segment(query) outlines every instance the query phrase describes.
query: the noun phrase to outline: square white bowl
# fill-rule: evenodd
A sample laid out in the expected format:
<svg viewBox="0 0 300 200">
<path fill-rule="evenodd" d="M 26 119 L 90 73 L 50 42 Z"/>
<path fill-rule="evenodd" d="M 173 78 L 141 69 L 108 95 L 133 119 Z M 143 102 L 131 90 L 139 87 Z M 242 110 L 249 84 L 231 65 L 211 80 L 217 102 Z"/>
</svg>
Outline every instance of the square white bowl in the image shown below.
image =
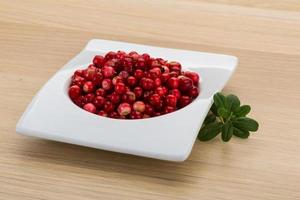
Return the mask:
<svg viewBox="0 0 300 200">
<path fill-rule="evenodd" d="M 94 39 L 87 44 L 85 48 L 52 77 L 42 88 L 34 98 L 18 122 L 16 132 L 26 135 L 85 146 L 112 151 L 172 161 L 184 161 L 190 153 L 200 128 L 209 110 L 212 103 L 212 98 L 214 94 L 222 89 L 233 73 L 236 67 L 238 59 L 233 56 L 157 47 L 128 43 L 104 40 Z M 201 93 L 191 104 L 175 112 L 163 116 L 146 119 L 136 120 L 120 120 L 102 117 L 87 112 L 78 107 L 69 99 L 67 91 L 69 84 L 70 78 L 75 70 L 79 68 L 85 68 L 92 60 L 95 55 L 117 50 L 130 51 L 136 51 L 140 53 L 148 53 L 155 57 L 160 57 L 169 60 L 175 60 L 181 62 L 184 70 L 189 70 L 198 72 L 201 77 Z"/>
</svg>

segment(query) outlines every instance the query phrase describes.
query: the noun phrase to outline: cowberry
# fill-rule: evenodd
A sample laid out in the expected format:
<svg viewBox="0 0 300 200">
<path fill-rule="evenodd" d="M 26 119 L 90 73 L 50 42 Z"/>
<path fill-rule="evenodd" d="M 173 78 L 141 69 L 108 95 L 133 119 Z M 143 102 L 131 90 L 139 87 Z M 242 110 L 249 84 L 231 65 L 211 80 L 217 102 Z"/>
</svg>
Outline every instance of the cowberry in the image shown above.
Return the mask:
<svg viewBox="0 0 300 200">
<path fill-rule="evenodd" d="M 79 86 L 75 85 L 74 85 L 69 88 L 69 92 L 68 92 L 71 99 L 75 99 L 80 96 L 81 90 L 81 88 Z"/>
<path fill-rule="evenodd" d="M 118 111 L 119 115 L 124 116 L 125 116 L 131 113 L 131 107 L 129 103 L 121 103 L 118 107 Z"/>
<path fill-rule="evenodd" d="M 96 108 L 94 104 L 90 103 L 88 103 L 84 105 L 83 108 L 85 110 L 89 112 L 94 113 L 96 112 Z"/>
<path fill-rule="evenodd" d="M 94 90 L 94 84 L 90 81 L 89 81 L 85 82 L 85 84 L 83 86 L 83 91 L 87 93 L 93 92 Z"/>
<path fill-rule="evenodd" d="M 116 93 L 120 94 L 124 94 L 126 91 L 126 87 L 124 83 L 120 82 L 116 84 L 114 88 Z"/>
</svg>

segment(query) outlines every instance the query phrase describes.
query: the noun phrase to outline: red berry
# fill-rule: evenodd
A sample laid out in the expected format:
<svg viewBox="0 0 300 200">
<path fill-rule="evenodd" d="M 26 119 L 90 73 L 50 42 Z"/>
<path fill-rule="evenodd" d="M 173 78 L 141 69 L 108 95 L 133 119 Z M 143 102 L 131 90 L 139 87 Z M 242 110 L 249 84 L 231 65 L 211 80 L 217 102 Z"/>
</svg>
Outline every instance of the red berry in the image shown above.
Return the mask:
<svg viewBox="0 0 300 200">
<path fill-rule="evenodd" d="M 167 93 L 167 88 L 163 86 L 159 86 L 161 87 L 157 87 L 155 91 L 158 95 L 162 97 L 163 96 Z"/>
<path fill-rule="evenodd" d="M 73 100 L 73 101 L 77 106 L 82 107 L 84 106 L 86 102 L 85 101 L 85 97 L 84 96 L 80 96 Z"/>
<path fill-rule="evenodd" d="M 126 93 L 122 95 L 122 101 L 128 103 L 133 104 L 131 103 L 135 102 L 136 98 L 135 93 L 130 91 L 126 92 Z"/>
<path fill-rule="evenodd" d="M 119 103 L 121 99 L 119 94 L 115 92 L 113 92 L 110 96 L 110 98 L 111 102 L 115 104 Z"/>
<path fill-rule="evenodd" d="M 144 58 L 141 57 L 137 59 L 136 68 L 141 70 L 145 70 L 146 68 L 146 62 Z"/>
<path fill-rule="evenodd" d="M 93 64 L 97 67 L 101 68 L 103 66 L 104 58 L 104 57 L 100 55 L 96 55 L 93 60 Z"/>
<path fill-rule="evenodd" d="M 169 91 L 170 92 L 168 93 L 174 95 L 178 100 L 181 96 L 181 94 L 179 90 L 177 89 L 173 89 Z"/>
<path fill-rule="evenodd" d="M 151 116 L 147 114 L 143 114 L 142 118 L 146 119 L 144 118 L 150 118 Z"/>
<path fill-rule="evenodd" d="M 135 87 L 133 91 L 134 92 L 137 99 L 141 97 L 142 97 L 143 92 L 142 88 L 138 86 L 139 87 Z"/>
<path fill-rule="evenodd" d="M 180 72 L 181 68 L 181 64 L 179 62 L 173 61 L 169 63 L 168 64 L 168 65 L 171 71 L 176 71 L 174 70 L 172 69 L 174 68 L 179 69 Z"/>
<path fill-rule="evenodd" d="M 71 99 L 75 99 L 80 96 L 81 92 L 81 88 L 79 86 L 75 85 L 74 85 L 69 88 L 69 92 L 68 92 Z"/>
<path fill-rule="evenodd" d="M 112 80 L 113 85 L 116 85 L 118 83 L 122 83 L 123 81 L 123 79 L 119 76 L 115 76 Z"/>
<path fill-rule="evenodd" d="M 127 71 L 121 71 L 119 74 L 120 77 L 124 80 L 126 80 L 128 78 L 129 74 Z"/>
<path fill-rule="evenodd" d="M 133 119 L 141 119 L 143 116 L 140 112 L 136 111 L 132 111 L 130 115 L 130 118 Z"/>
<path fill-rule="evenodd" d="M 119 116 L 117 112 L 113 111 L 114 112 L 109 113 L 108 117 L 110 118 L 114 118 L 115 119 L 119 118 Z"/>
<path fill-rule="evenodd" d="M 193 86 L 188 92 L 189 96 L 193 98 L 196 98 L 197 97 L 199 93 L 199 89 L 197 87 Z"/>
<path fill-rule="evenodd" d="M 132 87 L 136 85 L 137 81 L 137 79 L 133 76 L 129 76 L 127 79 L 127 84 Z"/>
<path fill-rule="evenodd" d="M 162 72 L 165 73 L 169 73 L 170 71 L 169 67 L 168 67 L 165 65 L 163 65 L 162 68 Z"/>
<path fill-rule="evenodd" d="M 131 113 L 131 108 L 130 104 L 126 103 L 121 103 L 118 107 L 118 112 L 121 116 L 125 116 Z"/>
<path fill-rule="evenodd" d="M 104 104 L 104 111 L 107 113 L 111 113 L 115 108 L 114 104 L 110 101 L 106 101 Z"/>
<path fill-rule="evenodd" d="M 115 74 L 116 73 L 114 68 L 112 67 L 111 67 L 106 66 L 102 68 L 102 73 L 105 78 L 112 78 Z"/>
<path fill-rule="evenodd" d="M 177 71 L 173 71 L 169 73 L 170 77 L 178 77 L 180 73 Z"/>
<path fill-rule="evenodd" d="M 141 69 L 137 69 L 136 71 L 135 69 L 134 76 L 136 79 L 140 79 L 144 77 L 144 73 Z"/>
<path fill-rule="evenodd" d="M 140 112 L 141 112 L 141 113 L 145 111 L 145 103 L 141 101 L 136 101 L 133 105 L 133 110 Z"/>
<path fill-rule="evenodd" d="M 108 60 L 112 59 L 117 58 L 117 53 L 116 53 L 112 51 L 108 52 L 105 56 L 105 59 Z"/>
<path fill-rule="evenodd" d="M 114 88 L 116 93 L 120 94 L 124 94 L 126 92 L 126 88 L 124 83 L 118 83 L 114 86 L 116 87 Z"/>
<path fill-rule="evenodd" d="M 104 79 L 102 82 L 102 88 L 105 90 L 110 90 L 112 87 L 112 83 L 111 79 Z"/>
<path fill-rule="evenodd" d="M 161 79 L 159 78 L 155 78 L 154 81 L 154 86 L 155 88 L 161 86 Z"/>
<path fill-rule="evenodd" d="M 83 86 L 83 91 L 87 93 L 93 92 L 94 90 L 94 85 L 91 81 L 87 81 Z"/>
<path fill-rule="evenodd" d="M 161 100 L 160 99 L 159 103 L 154 106 L 154 107 L 156 111 L 161 111 L 163 109 L 164 105 L 163 101 Z"/>
<path fill-rule="evenodd" d="M 143 89 L 148 90 L 149 90 L 153 89 L 154 85 L 154 81 L 152 79 L 146 78 L 146 80 L 145 78 L 143 82 L 142 80 L 142 85 Z"/>
<path fill-rule="evenodd" d="M 191 103 L 191 98 L 188 96 L 184 96 L 186 95 L 182 96 L 181 96 L 178 102 L 179 107 L 184 107 Z"/>
<path fill-rule="evenodd" d="M 161 113 L 160 112 L 156 112 L 152 115 L 155 116 L 161 116 Z"/>
<path fill-rule="evenodd" d="M 154 108 L 149 104 L 145 104 L 145 108 L 144 113 L 150 115 L 152 115 L 154 111 Z"/>
<path fill-rule="evenodd" d="M 105 102 L 105 98 L 101 96 L 96 96 L 94 99 L 93 103 L 97 108 L 101 108 L 104 104 Z"/>
<path fill-rule="evenodd" d="M 143 98 L 145 101 L 149 101 L 150 96 L 153 94 L 153 91 L 145 91 L 143 94 Z"/>
<path fill-rule="evenodd" d="M 146 53 L 145 53 L 140 56 L 142 56 L 144 60 L 146 60 L 150 59 L 150 55 Z"/>
<path fill-rule="evenodd" d="M 177 99 L 174 95 L 170 94 L 168 95 L 167 95 L 165 100 L 167 105 L 167 106 L 176 107 L 177 101 Z"/>
<path fill-rule="evenodd" d="M 160 103 L 161 98 L 160 97 L 158 94 L 154 94 L 150 96 L 149 101 L 152 105 L 159 105 Z"/>
<path fill-rule="evenodd" d="M 159 78 L 161 76 L 161 72 L 160 68 L 156 67 L 154 68 L 153 68 L 149 71 L 150 75 L 150 76 L 152 79 Z"/>
<path fill-rule="evenodd" d="M 79 69 L 75 71 L 74 74 L 74 75 L 81 76 L 81 77 L 84 76 L 84 70 Z"/>
<path fill-rule="evenodd" d="M 88 103 L 84 105 L 83 108 L 85 110 L 89 112 L 94 113 L 96 112 L 96 108 L 95 105 L 92 104 L 92 103 Z"/>
<path fill-rule="evenodd" d="M 156 60 L 153 60 L 150 65 L 151 70 L 153 68 L 160 68 L 161 66 L 160 62 Z"/>
<path fill-rule="evenodd" d="M 104 97 L 106 95 L 106 91 L 102 88 L 100 88 L 96 90 L 95 94 L 96 96 L 100 96 Z"/>
<path fill-rule="evenodd" d="M 107 117 L 108 116 L 106 112 L 102 110 L 97 113 L 99 116 Z"/>
<path fill-rule="evenodd" d="M 82 87 L 85 82 L 85 78 L 84 78 L 76 75 L 72 77 L 72 83 L 70 84 L 75 85 L 76 85 L 80 87 Z"/>
<path fill-rule="evenodd" d="M 161 79 L 162 83 L 164 83 L 168 81 L 170 77 L 170 74 L 167 72 L 166 72 L 161 75 Z"/>
<path fill-rule="evenodd" d="M 84 71 L 83 72 L 86 79 L 92 81 L 95 77 L 97 72 L 97 68 L 94 66 L 90 66 Z"/>
<path fill-rule="evenodd" d="M 168 84 L 169 88 L 175 89 L 178 88 L 179 84 L 179 79 L 175 77 L 172 77 L 168 80 Z"/>
<path fill-rule="evenodd" d="M 184 71 L 184 75 L 192 80 L 194 85 L 197 86 L 198 86 L 200 77 L 199 76 L 197 73 L 193 72 L 186 71 L 185 73 Z"/>
<path fill-rule="evenodd" d="M 166 106 L 168 107 L 165 107 L 163 113 L 164 111 L 164 114 L 170 113 L 175 111 L 175 108 L 170 106 Z"/>
<path fill-rule="evenodd" d="M 88 93 L 90 94 L 85 95 L 85 102 L 88 103 L 92 103 L 94 101 L 95 95 L 92 93 Z"/>
<path fill-rule="evenodd" d="M 192 80 L 190 78 L 183 76 L 178 77 L 179 79 L 179 87 L 180 91 L 185 91 L 183 92 L 187 91 L 192 88 L 193 84 Z"/>
</svg>

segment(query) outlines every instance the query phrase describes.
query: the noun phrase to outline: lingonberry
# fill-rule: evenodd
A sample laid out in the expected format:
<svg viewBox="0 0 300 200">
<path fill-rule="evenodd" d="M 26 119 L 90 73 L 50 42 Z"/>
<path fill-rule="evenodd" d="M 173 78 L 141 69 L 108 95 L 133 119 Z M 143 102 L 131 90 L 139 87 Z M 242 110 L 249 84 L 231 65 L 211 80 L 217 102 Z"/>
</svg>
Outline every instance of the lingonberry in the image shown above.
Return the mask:
<svg viewBox="0 0 300 200">
<path fill-rule="evenodd" d="M 133 105 L 133 110 L 143 113 L 142 112 L 146 111 L 145 110 L 145 103 L 142 101 L 136 101 Z"/>
<path fill-rule="evenodd" d="M 181 64 L 179 62 L 173 61 L 171 62 L 169 62 L 168 65 L 171 71 L 176 71 L 172 69 L 174 68 L 174 67 L 180 70 L 179 71 L 181 70 Z"/>
<path fill-rule="evenodd" d="M 135 69 L 134 76 L 136 79 L 140 79 L 144 77 L 144 73 L 141 69 L 137 69 L 136 71 Z"/>
<path fill-rule="evenodd" d="M 131 87 L 135 86 L 137 83 L 137 79 L 133 76 L 129 76 L 127 79 L 127 84 Z"/>
<path fill-rule="evenodd" d="M 126 80 L 128 78 L 129 74 L 127 71 L 121 71 L 119 74 L 120 77 L 124 80 Z"/>
<path fill-rule="evenodd" d="M 146 69 L 146 62 L 144 58 L 140 57 L 137 59 L 136 67 L 137 69 L 144 70 Z"/>
<path fill-rule="evenodd" d="M 94 90 L 94 84 L 90 81 L 88 81 L 84 83 L 83 87 L 83 91 L 87 93 L 93 92 Z"/>
<path fill-rule="evenodd" d="M 75 99 L 80 96 L 81 92 L 81 88 L 77 85 L 74 85 L 70 87 L 68 92 L 71 99 Z"/>
<path fill-rule="evenodd" d="M 172 107 L 176 107 L 177 101 L 177 97 L 176 99 L 175 95 L 169 94 L 168 96 L 167 94 L 165 101 L 166 101 L 166 105 Z"/>
<path fill-rule="evenodd" d="M 155 105 L 159 105 L 160 101 L 161 101 L 161 97 L 157 94 L 154 94 L 150 96 L 149 101 L 151 104 L 155 106 Z"/>
<path fill-rule="evenodd" d="M 126 87 L 124 83 L 120 82 L 116 84 L 114 88 L 116 93 L 120 94 L 124 94 L 126 91 Z"/>
<path fill-rule="evenodd" d="M 162 72 L 165 73 L 169 73 L 170 71 L 169 67 L 168 67 L 165 65 L 163 65 L 162 68 Z"/>
<path fill-rule="evenodd" d="M 124 116 L 125 116 L 131 113 L 131 107 L 129 103 L 122 103 L 118 106 L 118 110 L 117 108 L 119 115 Z"/>
<path fill-rule="evenodd" d="M 116 112 L 114 111 L 108 114 L 109 119 L 110 118 L 114 118 L 115 119 L 119 118 L 119 114 Z"/>
<path fill-rule="evenodd" d="M 97 95 L 95 96 L 100 96 L 104 97 L 106 95 L 106 91 L 102 88 L 98 88 L 100 89 L 97 89 L 95 93 Z"/>
<path fill-rule="evenodd" d="M 199 93 L 199 89 L 197 87 L 193 86 L 188 92 L 188 95 L 193 98 L 196 98 L 197 97 Z"/>
<path fill-rule="evenodd" d="M 113 85 L 116 85 L 118 83 L 122 83 L 123 81 L 123 79 L 119 76 L 115 76 L 112 80 Z"/>
<path fill-rule="evenodd" d="M 115 105 L 110 101 L 105 101 L 104 106 L 103 108 L 106 113 L 110 113 L 111 112 L 115 109 Z"/>
<path fill-rule="evenodd" d="M 102 96 L 96 96 L 94 99 L 93 103 L 97 108 L 101 108 L 103 106 L 105 102 L 105 98 Z"/>
<path fill-rule="evenodd" d="M 88 103 L 92 103 L 94 101 L 95 95 L 92 93 L 88 93 L 90 94 L 86 94 L 85 97 L 85 102 Z"/>
<path fill-rule="evenodd" d="M 185 76 L 181 76 L 177 78 L 179 78 L 179 90 L 184 92 L 187 91 L 192 88 L 193 84 L 193 81 L 189 78 Z"/>
<path fill-rule="evenodd" d="M 97 114 L 100 116 L 107 117 L 108 116 L 106 112 L 102 110 L 100 110 Z"/>
<path fill-rule="evenodd" d="M 109 66 L 106 66 L 102 68 L 102 73 L 105 78 L 112 78 L 114 76 L 116 72 L 114 68 Z"/>
<path fill-rule="evenodd" d="M 140 56 L 142 56 L 144 60 L 146 60 L 150 59 L 150 55 L 146 53 L 144 53 Z"/>
<path fill-rule="evenodd" d="M 184 75 L 189 78 L 192 79 L 194 85 L 197 86 L 198 86 L 200 77 L 199 76 L 197 73 L 193 72 L 186 71 L 185 73 L 184 71 Z"/>
<path fill-rule="evenodd" d="M 163 84 L 164 83 L 168 81 L 170 77 L 170 74 L 168 72 L 164 72 L 161 76 L 161 80 Z"/>
<path fill-rule="evenodd" d="M 167 88 L 163 86 L 160 86 L 156 88 L 155 92 L 162 97 L 163 96 L 167 93 Z"/>
<path fill-rule="evenodd" d="M 143 116 L 140 112 L 136 111 L 132 111 L 130 115 L 130 118 L 133 119 L 141 119 Z"/>
<path fill-rule="evenodd" d="M 142 85 L 143 89 L 148 90 L 150 90 L 154 88 L 154 81 L 153 80 L 149 78 L 145 78 L 143 82 L 142 80 Z"/>
<path fill-rule="evenodd" d="M 93 66 L 88 68 L 84 71 L 83 70 L 84 77 L 88 80 L 92 81 L 95 77 L 97 72 L 97 68 Z"/>
<path fill-rule="evenodd" d="M 104 79 L 102 82 L 102 87 L 104 90 L 108 90 L 112 89 L 113 84 L 112 83 L 111 79 Z"/>
<path fill-rule="evenodd" d="M 168 80 L 168 84 L 169 88 L 174 89 L 178 88 L 179 84 L 179 79 L 176 77 L 172 77 Z"/>
<path fill-rule="evenodd" d="M 160 68 L 156 67 L 154 69 L 153 67 L 150 71 L 149 69 L 150 76 L 152 79 L 159 78 L 161 76 L 161 72 Z"/>
<path fill-rule="evenodd" d="M 84 76 L 84 72 L 83 74 L 84 70 L 79 69 L 75 71 L 74 74 L 74 75 L 81 76 L 81 77 Z"/>
<path fill-rule="evenodd" d="M 133 92 L 134 92 L 137 99 L 139 99 L 141 96 L 142 98 L 143 90 L 141 87 L 138 86 L 134 88 Z"/>
<path fill-rule="evenodd" d="M 119 103 L 121 99 L 120 95 L 118 93 L 114 92 L 110 95 L 110 101 L 115 104 Z"/>
<path fill-rule="evenodd" d="M 94 113 L 96 112 L 96 108 L 94 104 L 90 103 L 88 103 L 84 105 L 83 108 L 85 110 L 89 112 Z"/>
<path fill-rule="evenodd" d="M 108 52 L 105 56 L 105 60 L 109 60 L 112 59 L 117 58 L 117 53 L 116 53 L 112 51 Z"/>
<path fill-rule="evenodd" d="M 155 78 L 154 81 L 154 87 L 156 88 L 160 86 L 161 86 L 161 79 L 159 78 Z"/>
<path fill-rule="evenodd" d="M 96 55 L 93 60 L 93 63 L 96 67 L 101 68 L 103 65 L 104 61 L 104 57 L 100 55 Z"/>
<path fill-rule="evenodd" d="M 149 104 L 145 104 L 145 108 L 144 113 L 150 115 L 151 116 L 153 114 L 154 110 L 153 106 L 152 106 Z"/>
<path fill-rule="evenodd" d="M 181 92 L 177 89 L 173 89 L 169 91 L 170 92 L 168 93 L 174 95 L 178 100 L 181 96 Z"/>
<path fill-rule="evenodd" d="M 82 77 L 77 75 L 74 75 L 72 78 L 71 85 L 76 85 L 80 87 L 82 87 L 83 86 L 85 82 L 85 78 Z"/>
<path fill-rule="evenodd" d="M 135 102 L 136 98 L 135 93 L 130 91 L 126 92 L 126 93 L 122 95 L 122 101 L 128 103 L 133 104 L 131 103 Z"/>
<path fill-rule="evenodd" d="M 165 107 L 163 113 L 164 111 L 164 114 L 170 113 L 175 111 L 175 108 L 170 106 L 166 106 L 168 107 Z"/>
<path fill-rule="evenodd" d="M 191 98 L 188 96 L 184 95 L 182 96 L 181 96 L 178 102 L 179 106 L 180 108 L 181 106 L 181 108 L 186 106 L 191 103 Z"/>
</svg>

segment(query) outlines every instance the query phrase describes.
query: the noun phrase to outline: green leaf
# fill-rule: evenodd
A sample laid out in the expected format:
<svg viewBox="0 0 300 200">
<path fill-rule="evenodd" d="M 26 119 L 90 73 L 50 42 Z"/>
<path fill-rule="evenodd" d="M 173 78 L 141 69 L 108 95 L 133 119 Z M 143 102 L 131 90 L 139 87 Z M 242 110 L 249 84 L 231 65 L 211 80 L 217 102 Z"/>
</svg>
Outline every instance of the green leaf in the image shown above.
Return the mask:
<svg viewBox="0 0 300 200">
<path fill-rule="evenodd" d="M 218 115 L 217 111 L 217 107 L 216 107 L 215 103 L 213 103 L 210 110 L 213 114 L 217 116 Z"/>
<path fill-rule="evenodd" d="M 225 105 L 228 111 L 232 111 L 236 109 L 240 106 L 240 101 L 238 97 L 235 95 L 231 94 L 226 96 Z"/>
<path fill-rule="evenodd" d="M 206 125 L 199 131 L 198 138 L 201 141 L 207 141 L 212 139 L 217 136 L 220 132 L 223 125 L 221 122 L 213 122 L 213 123 Z"/>
<path fill-rule="evenodd" d="M 218 116 L 220 116 L 226 119 L 229 117 L 230 113 L 228 110 L 223 107 L 222 107 L 217 110 Z"/>
<path fill-rule="evenodd" d="M 236 117 L 244 117 L 251 111 L 251 107 L 248 105 L 244 105 L 242 106 L 241 106 L 234 110 L 234 113 Z"/>
<path fill-rule="evenodd" d="M 214 103 L 217 108 L 224 107 L 225 107 L 225 96 L 221 93 L 219 92 L 215 94 L 213 98 L 214 99 Z"/>
<path fill-rule="evenodd" d="M 229 122 L 227 122 L 222 128 L 222 139 L 224 142 L 228 142 L 231 138 L 233 134 L 233 127 L 231 123 Z"/>
<path fill-rule="evenodd" d="M 206 116 L 206 117 L 204 121 L 204 125 L 209 124 L 216 121 L 216 116 L 214 114 L 210 113 Z"/>
<path fill-rule="evenodd" d="M 249 131 L 243 131 L 237 128 L 233 127 L 233 134 L 238 137 L 245 139 L 247 139 L 249 136 L 250 135 Z"/>
<path fill-rule="evenodd" d="M 258 122 L 257 122 L 253 119 L 246 117 L 240 117 L 235 120 L 233 124 L 234 126 L 235 127 L 241 130 L 246 131 L 250 131 L 254 132 L 258 130 L 259 125 Z"/>
</svg>

